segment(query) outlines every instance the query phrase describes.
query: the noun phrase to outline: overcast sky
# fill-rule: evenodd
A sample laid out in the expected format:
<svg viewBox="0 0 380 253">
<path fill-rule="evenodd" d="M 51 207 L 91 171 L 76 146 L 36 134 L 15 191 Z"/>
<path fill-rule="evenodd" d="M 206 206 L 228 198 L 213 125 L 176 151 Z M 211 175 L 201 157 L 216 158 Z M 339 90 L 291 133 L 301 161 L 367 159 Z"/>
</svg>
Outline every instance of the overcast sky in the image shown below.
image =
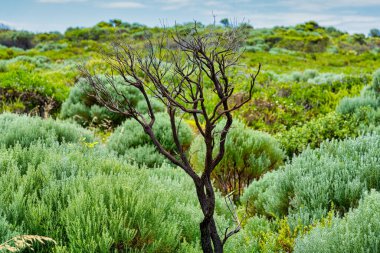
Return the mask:
<svg viewBox="0 0 380 253">
<path fill-rule="evenodd" d="M 197 20 L 206 24 L 212 22 L 212 12 L 218 21 L 223 18 L 227 18 L 247 21 L 256 28 L 263 27 L 271 27 L 277 25 L 292 25 L 310 20 L 314 20 L 324 26 L 334 26 L 342 30 L 352 33 L 358 32 L 367 34 L 371 28 L 380 28 L 380 0 L 268 0 L 264 1 L 254 0 L 227 0 L 223 1 L 213 0 L 144 0 L 138 1 L 108 0 L 0 0 L 0 22 L 15 28 L 33 31 L 64 31 L 69 27 L 82 27 L 91 26 L 103 20 L 107 21 L 114 18 L 118 18 L 128 22 L 137 22 L 151 26 L 159 26 L 163 19 L 166 24 L 187 22 Z"/>
</svg>

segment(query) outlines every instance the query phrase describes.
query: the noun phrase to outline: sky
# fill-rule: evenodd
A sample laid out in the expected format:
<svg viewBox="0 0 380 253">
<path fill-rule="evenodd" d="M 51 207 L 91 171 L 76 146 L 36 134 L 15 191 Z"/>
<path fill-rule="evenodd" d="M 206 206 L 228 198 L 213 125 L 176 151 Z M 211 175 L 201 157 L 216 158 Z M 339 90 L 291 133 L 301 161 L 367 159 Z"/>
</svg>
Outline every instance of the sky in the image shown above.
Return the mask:
<svg viewBox="0 0 380 253">
<path fill-rule="evenodd" d="M 69 27 L 87 27 L 92 26 L 99 22 L 117 18 L 130 23 L 136 22 L 150 26 L 159 26 L 163 23 L 170 25 L 177 23 L 189 22 L 196 20 L 206 24 L 212 23 L 214 15 L 217 21 L 226 18 L 239 21 L 248 22 L 256 28 L 293 25 L 313 20 L 324 26 L 334 26 L 339 29 L 351 33 L 362 33 L 367 34 L 371 28 L 380 28 L 380 0 L 257 0 L 139 0 L 124 1 L 120 0 L 0 0 L 0 22 L 14 28 L 28 30 L 34 32 L 57 31 L 63 32 Z"/>
</svg>

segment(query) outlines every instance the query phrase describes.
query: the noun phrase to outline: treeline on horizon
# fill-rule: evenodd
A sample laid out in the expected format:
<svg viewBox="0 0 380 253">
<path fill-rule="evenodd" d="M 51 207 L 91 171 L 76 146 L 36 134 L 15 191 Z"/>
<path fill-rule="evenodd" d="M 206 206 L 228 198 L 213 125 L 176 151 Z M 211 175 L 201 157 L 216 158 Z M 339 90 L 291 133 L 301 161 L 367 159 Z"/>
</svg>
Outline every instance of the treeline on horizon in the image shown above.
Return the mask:
<svg viewBox="0 0 380 253">
<path fill-rule="evenodd" d="M 380 30 L 376 28 L 371 29 L 367 35 L 360 33 L 349 34 L 348 32 L 341 31 L 332 26 L 326 27 L 320 26 L 316 21 L 310 21 L 305 23 L 287 27 L 283 26 L 276 26 L 272 28 L 255 28 L 251 25 L 247 23 L 241 23 L 237 25 L 247 31 L 246 51 L 268 51 L 273 48 L 281 48 L 294 51 L 315 52 L 323 52 L 327 50 L 339 50 L 351 49 L 361 53 L 370 50 L 378 50 L 379 46 L 377 39 L 380 38 Z M 174 26 L 162 27 L 151 27 L 138 23 L 132 23 L 124 22 L 119 19 L 113 19 L 108 22 L 102 21 L 91 27 L 70 27 L 63 33 L 57 31 L 49 32 L 34 33 L 23 30 L 16 30 L 4 24 L 0 24 L 0 45 L 8 47 L 16 47 L 24 49 L 31 49 L 41 43 L 48 42 L 56 42 L 64 40 L 72 42 L 76 42 L 84 40 L 93 40 L 102 42 L 117 39 L 127 39 L 142 40 L 151 37 L 165 29 L 177 29 L 184 33 L 189 32 L 194 25 L 193 22 L 178 24 Z M 219 24 L 215 24 L 205 25 L 199 22 L 196 23 L 198 28 L 206 30 L 211 27 L 216 27 L 221 29 L 235 26 L 227 18 L 220 20 Z M 334 47 L 330 48 L 329 44 L 334 44 Z M 337 46 L 335 41 L 340 41 Z M 354 46 L 351 48 L 347 45 Z"/>
</svg>

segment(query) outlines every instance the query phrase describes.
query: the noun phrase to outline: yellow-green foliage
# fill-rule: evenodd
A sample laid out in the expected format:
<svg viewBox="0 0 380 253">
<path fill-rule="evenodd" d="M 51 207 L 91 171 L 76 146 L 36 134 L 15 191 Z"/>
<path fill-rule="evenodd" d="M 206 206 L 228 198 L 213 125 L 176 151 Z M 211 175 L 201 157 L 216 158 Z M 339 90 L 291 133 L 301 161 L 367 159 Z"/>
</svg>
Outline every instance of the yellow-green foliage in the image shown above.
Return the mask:
<svg viewBox="0 0 380 253">
<path fill-rule="evenodd" d="M 308 147 L 314 148 L 318 148 L 324 140 L 341 139 L 358 135 L 358 126 L 359 122 L 355 119 L 350 117 L 341 115 L 334 112 L 332 112 L 324 116 L 312 120 L 301 126 L 295 126 L 286 131 L 280 132 L 275 136 L 280 142 L 287 155 L 290 157 L 300 153 Z"/>
</svg>

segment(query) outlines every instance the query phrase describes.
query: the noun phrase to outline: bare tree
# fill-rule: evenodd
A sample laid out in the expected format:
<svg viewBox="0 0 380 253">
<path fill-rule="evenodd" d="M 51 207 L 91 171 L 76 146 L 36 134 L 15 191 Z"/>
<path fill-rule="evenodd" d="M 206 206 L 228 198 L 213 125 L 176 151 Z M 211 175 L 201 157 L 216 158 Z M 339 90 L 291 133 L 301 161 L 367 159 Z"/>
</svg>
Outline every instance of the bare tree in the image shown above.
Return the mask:
<svg viewBox="0 0 380 253">
<path fill-rule="evenodd" d="M 223 158 L 225 151 L 225 140 L 233 120 L 232 112 L 239 109 L 251 99 L 256 78 L 260 70 L 260 66 L 254 74 L 249 75 L 249 86 L 244 98 L 236 104 L 232 102 L 231 98 L 234 93 L 234 85 L 231 80 L 229 71 L 239 66 L 239 61 L 241 54 L 239 50 L 243 38 L 237 27 L 226 29 L 222 32 L 198 31 L 196 22 L 191 32 L 185 35 L 176 29 L 172 32 L 166 31 L 163 36 L 153 42 L 149 39 L 142 48 L 118 42 L 113 44 L 113 49 L 111 53 L 105 55 L 105 59 L 114 73 L 123 77 L 126 84 L 135 87 L 144 96 L 148 109 L 148 114 L 140 113 L 117 88 L 113 83 L 113 74 L 108 76 L 108 81 L 110 85 L 106 85 L 82 65 L 80 69 L 82 73 L 88 80 L 98 101 L 112 111 L 132 118 L 140 124 L 153 142 L 159 152 L 189 175 L 194 183 L 197 195 L 204 217 L 200 224 L 201 242 L 203 252 L 223 252 L 223 246 L 228 238 L 240 230 L 240 224 L 230 231 L 226 229 L 224 235 L 220 236 L 214 219 L 215 205 L 215 196 L 211 178 L 211 173 Z M 197 174 L 194 169 L 186 152 L 182 147 L 178 133 L 180 124 L 174 118 L 179 115 L 190 117 L 194 120 L 197 128 L 205 141 L 206 151 L 203 171 Z M 165 106 L 170 119 L 172 135 L 176 146 L 177 154 L 170 153 L 159 141 L 152 129 L 155 122 L 155 114 L 152 104 L 152 97 L 161 101 Z M 222 131 L 216 131 L 215 126 L 222 118 L 226 119 Z M 106 87 L 112 87 L 124 101 L 114 98 Z M 213 151 L 218 144 L 218 153 Z"/>
</svg>

